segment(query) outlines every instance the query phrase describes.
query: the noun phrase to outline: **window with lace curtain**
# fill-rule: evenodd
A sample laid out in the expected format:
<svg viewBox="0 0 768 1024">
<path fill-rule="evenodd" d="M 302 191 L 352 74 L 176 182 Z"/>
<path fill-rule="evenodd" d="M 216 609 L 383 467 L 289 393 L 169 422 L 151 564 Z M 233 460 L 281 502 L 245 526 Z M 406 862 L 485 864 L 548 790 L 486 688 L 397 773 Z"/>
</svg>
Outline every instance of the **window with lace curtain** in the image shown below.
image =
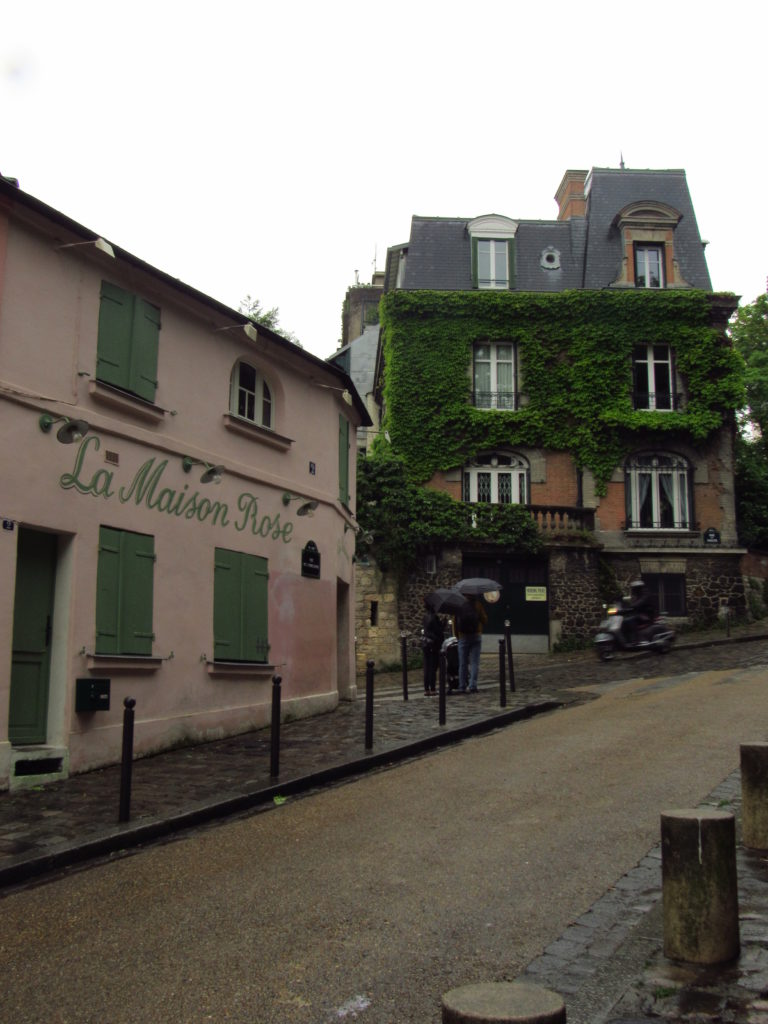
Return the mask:
<svg viewBox="0 0 768 1024">
<path fill-rule="evenodd" d="M 669 453 L 645 453 L 632 456 L 625 465 L 627 508 L 627 527 L 631 529 L 691 529 L 690 466 L 687 460 L 681 456 Z"/>
</svg>

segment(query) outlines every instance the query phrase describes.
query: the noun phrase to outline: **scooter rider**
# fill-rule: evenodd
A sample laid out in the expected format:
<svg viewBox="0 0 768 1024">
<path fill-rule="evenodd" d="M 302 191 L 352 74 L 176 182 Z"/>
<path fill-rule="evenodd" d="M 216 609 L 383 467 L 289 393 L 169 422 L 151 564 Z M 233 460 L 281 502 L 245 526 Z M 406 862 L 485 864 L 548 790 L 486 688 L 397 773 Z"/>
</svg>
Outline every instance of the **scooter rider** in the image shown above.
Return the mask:
<svg viewBox="0 0 768 1024">
<path fill-rule="evenodd" d="M 645 585 L 642 579 L 636 579 L 630 585 L 630 597 L 629 612 L 624 618 L 622 629 L 626 641 L 630 644 L 634 644 L 638 641 L 639 631 L 642 627 L 655 619 L 656 615 L 656 610 L 652 600 L 645 590 Z"/>
</svg>

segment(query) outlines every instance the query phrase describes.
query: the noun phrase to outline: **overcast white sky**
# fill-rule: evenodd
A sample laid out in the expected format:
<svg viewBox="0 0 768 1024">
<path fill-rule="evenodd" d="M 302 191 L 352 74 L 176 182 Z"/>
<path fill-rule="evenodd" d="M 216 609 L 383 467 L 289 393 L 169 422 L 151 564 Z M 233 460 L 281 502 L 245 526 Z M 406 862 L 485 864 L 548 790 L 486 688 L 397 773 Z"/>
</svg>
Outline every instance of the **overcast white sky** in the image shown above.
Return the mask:
<svg viewBox="0 0 768 1024">
<path fill-rule="evenodd" d="M 627 167 L 685 168 L 714 286 L 752 300 L 766 288 L 768 231 L 765 54 L 768 8 L 738 0 L 723 4 L 669 0 L 629 4 L 610 0 L 488 0 L 476 4 L 393 0 L 374 5 L 361 0 L 258 0 L 212 3 L 28 0 L 5 9 L 0 37 L 0 172 L 19 178 L 23 189 L 137 256 L 234 308 L 249 293 L 266 307 L 279 306 L 281 324 L 317 356 L 326 357 L 338 346 L 341 304 L 349 284 L 369 282 L 375 259 L 383 270 L 387 246 L 408 240 L 411 214 L 468 217 L 494 212 L 520 218 L 556 218 L 554 194 L 566 168 L 617 167 L 622 153 Z"/>
</svg>

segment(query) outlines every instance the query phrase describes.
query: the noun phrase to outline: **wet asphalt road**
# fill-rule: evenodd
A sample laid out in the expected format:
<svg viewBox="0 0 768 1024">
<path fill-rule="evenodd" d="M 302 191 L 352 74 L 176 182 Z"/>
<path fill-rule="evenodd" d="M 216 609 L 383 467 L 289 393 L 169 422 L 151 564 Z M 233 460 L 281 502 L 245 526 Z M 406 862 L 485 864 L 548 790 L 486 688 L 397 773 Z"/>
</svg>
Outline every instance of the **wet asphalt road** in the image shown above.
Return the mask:
<svg viewBox="0 0 768 1024">
<path fill-rule="evenodd" d="M 543 685 L 554 670 L 596 699 L 286 804 L 275 810 L 200 831 L 180 840 L 8 895 L 2 901 L 2 1018 L 16 1022 L 142 1022 L 245 1021 L 260 1024 L 315 1024 L 352 1019 L 372 1024 L 437 1024 L 441 992 L 467 982 L 512 978 L 657 842 L 659 812 L 670 807 L 693 806 L 737 766 L 739 742 L 768 738 L 768 644 L 762 642 L 602 664 L 583 656 L 541 671 Z"/>
</svg>

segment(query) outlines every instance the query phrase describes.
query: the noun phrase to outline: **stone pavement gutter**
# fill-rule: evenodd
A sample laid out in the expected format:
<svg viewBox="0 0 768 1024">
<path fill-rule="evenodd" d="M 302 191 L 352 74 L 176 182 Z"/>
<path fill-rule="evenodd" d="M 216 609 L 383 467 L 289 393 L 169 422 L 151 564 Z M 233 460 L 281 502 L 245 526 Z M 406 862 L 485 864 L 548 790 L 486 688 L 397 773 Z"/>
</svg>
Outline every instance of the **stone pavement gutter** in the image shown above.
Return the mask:
<svg viewBox="0 0 768 1024">
<path fill-rule="evenodd" d="M 161 753 L 134 761 L 130 822 L 118 823 L 121 766 L 112 766 L 39 787 L 0 794 L 0 889 L 89 860 L 126 850 L 217 819 L 241 813 L 408 759 L 584 698 L 577 695 L 508 694 L 506 709 L 499 706 L 498 683 L 481 682 L 481 693 L 470 696 L 451 695 L 447 700 L 446 725 L 438 725 L 438 699 L 425 699 L 419 687 L 405 703 L 400 692 L 386 685 L 378 686 L 374 701 L 374 743 L 370 751 L 365 749 L 365 699 L 339 705 L 333 712 L 312 718 L 286 722 L 281 727 L 279 777 L 270 777 L 270 729 Z"/>
<path fill-rule="evenodd" d="M 130 822 L 118 824 L 120 765 L 108 767 L 33 789 L 0 793 L 0 889 L 77 864 L 144 844 L 211 821 L 264 806 L 283 798 L 359 775 L 590 697 L 570 688 L 594 672 L 594 652 L 515 657 L 517 692 L 507 694 L 507 708 L 500 707 L 496 656 L 482 656 L 480 694 L 448 697 L 446 725 L 438 725 L 438 700 L 423 698 L 419 671 L 410 671 L 410 700 L 403 702 L 401 673 L 378 674 L 375 681 L 374 742 L 371 751 L 364 750 L 364 697 L 322 716 L 283 723 L 281 730 L 279 778 L 270 777 L 270 729 L 161 753 L 134 761 Z M 735 631 L 733 637 L 717 632 L 693 635 L 681 648 L 766 639 L 766 633 L 752 626 Z"/>
</svg>

